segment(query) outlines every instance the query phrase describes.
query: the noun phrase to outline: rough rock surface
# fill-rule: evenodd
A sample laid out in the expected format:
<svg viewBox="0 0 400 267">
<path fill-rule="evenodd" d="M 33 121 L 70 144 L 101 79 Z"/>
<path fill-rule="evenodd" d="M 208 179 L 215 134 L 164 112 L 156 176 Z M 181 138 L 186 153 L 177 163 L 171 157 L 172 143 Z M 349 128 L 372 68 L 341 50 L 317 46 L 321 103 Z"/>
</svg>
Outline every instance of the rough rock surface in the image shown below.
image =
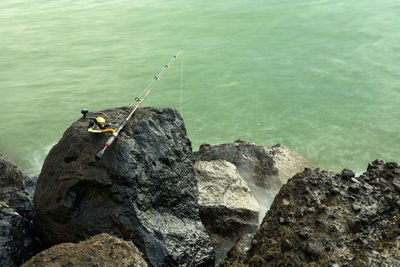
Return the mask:
<svg viewBox="0 0 400 267">
<path fill-rule="evenodd" d="M 295 151 L 281 144 L 277 144 L 269 148 L 272 152 L 273 158 L 275 165 L 278 170 L 279 179 L 285 184 L 289 179 L 299 172 L 303 172 L 305 168 L 315 169 L 316 167 L 302 156 Z"/>
<path fill-rule="evenodd" d="M 193 158 L 190 141 L 187 137 L 182 118 L 176 110 L 168 108 L 140 108 L 127 124 L 117 139 L 100 161 L 94 161 L 94 154 L 103 147 L 109 135 L 105 134 L 96 135 L 86 132 L 89 121 L 82 118 L 75 122 L 67 129 L 59 143 L 54 146 L 47 157 L 39 177 L 34 197 L 35 211 L 35 223 L 43 240 L 47 245 L 84 240 L 91 236 L 105 232 L 134 242 L 151 266 L 189 266 L 212 265 L 214 261 L 214 253 L 211 242 L 199 217 L 198 192 L 193 166 Z M 127 108 L 102 111 L 111 119 L 118 122 L 125 118 L 131 110 Z"/>
<path fill-rule="evenodd" d="M 228 258 L 233 262 L 240 263 L 238 262 L 243 262 L 246 260 L 247 254 L 252 246 L 253 241 L 255 233 L 248 233 L 243 235 L 242 235 L 232 248 L 229 250 L 228 254 Z"/>
<path fill-rule="evenodd" d="M 351 170 L 345 169 L 339 175 L 326 171 L 308 169 L 289 180 L 287 184 L 283 186 L 264 219 L 262 225 L 252 241 L 252 246 L 244 260 L 237 261 L 235 253 L 229 253 L 230 257 L 224 262 L 225 266 L 242 263 L 254 266 L 400 266 L 400 166 L 396 163 L 387 163 L 377 160 L 369 164 L 367 172 L 356 178 Z"/>
<path fill-rule="evenodd" d="M 306 167 L 310 168 L 314 168 L 314 166 L 294 151 L 282 145 L 276 145 L 272 147 L 266 147 L 247 142 L 240 140 L 231 143 L 212 146 L 208 144 L 203 144 L 198 151 L 194 153 L 196 161 L 209 161 L 221 159 L 233 163 L 237 168 L 242 178 L 247 182 L 260 206 L 260 216 L 259 221 L 261 221 L 273 200 L 283 183 L 290 177 L 298 172 L 303 171 Z"/>
<path fill-rule="evenodd" d="M 38 251 L 32 224 L 13 209 L 2 205 L 0 205 L 0 266 L 4 266 L 11 267 L 20 265 L 32 256 Z"/>
<path fill-rule="evenodd" d="M 0 154 L 0 266 L 18 266 L 24 262 L 39 251 L 40 247 L 35 240 L 35 236 L 33 226 L 30 222 L 32 218 L 33 209 L 32 196 L 28 187 L 34 186 L 34 181 L 18 168 L 7 160 L 4 156 Z"/>
<path fill-rule="evenodd" d="M 0 202 L 4 203 L 8 205 L 14 209 L 20 214 L 26 218 L 31 220 L 33 213 L 33 209 L 32 194 L 34 190 L 32 189 L 36 182 L 36 178 L 31 178 L 16 166 L 10 162 L 0 153 Z"/>
<path fill-rule="evenodd" d="M 211 238 L 216 254 L 216 262 L 217 264 L 225 258 L 228 251 L 235 243 L 240 236 L 246 233 L 255 232 L 258 228 L 259 205 L 253 196 L 250 189 L 240 175 L 236 167 L 232 163 L 222 160 L 214 161 L 199 161 L 195 163 L 195 170 L 198 184 L 199 194 L 200 216 Z"/>
<path fill-rule="evenodd" d="M 95 236 L 89 239 L 76 244 L 72 243 L 63 243 L 52 247 L 36 255 L 20 267 L 31 267 L 44 266 L 51 267 L 72 266 L 91 267 L 95 266 L 104 267 L 110 266 L 131 267 L 144 267 L 148 266 L 136 246 L 135 247 L 131 241 L 125 241 L 108 234 L 103 233 Z"/>
<path fill-rule="evenodd" d="M 243 141 L 238 140 L 233 143 L 217 145 L 213 146 L 206 144 L 201 145 L 198 151 L 194 153 L 196 161 L 208 161 L 221 159 L 233 163 L 238 169 L 241 176 L 250 184 L 252 184 L 262 188 L 271 189 L 279 189 L 282 184 L 278 176 L 278 170 L 274 165 L 273 156 L 272 152 L 268 148 Z"/>
</svg>

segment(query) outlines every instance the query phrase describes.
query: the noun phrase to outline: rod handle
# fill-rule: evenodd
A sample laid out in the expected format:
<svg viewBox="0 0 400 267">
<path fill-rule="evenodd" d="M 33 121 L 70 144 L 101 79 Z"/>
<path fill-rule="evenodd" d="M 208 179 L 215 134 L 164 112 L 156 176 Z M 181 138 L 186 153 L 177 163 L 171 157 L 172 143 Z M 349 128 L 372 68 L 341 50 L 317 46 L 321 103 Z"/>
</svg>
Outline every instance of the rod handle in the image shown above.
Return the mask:
<svg viewBox="0 0 400 267">
<path fill-rule="evenodd" d="M 103 149 L 98 152 L 95 156 L 95 160 L 98 161 L 101 159 L 104 153 L 111 144 L 115 141 L 116 137 L 115 132 L 106 142 L 106 143 Z"/>
<path fill-rule="evenodd" d="M 104 147 L 104 148 L 97 153 L 96 152 L 95 159 L 97 161 L 99 161 L 102 157 L 104 153 L 107 148 L 107 146 Z"/>
</svg>

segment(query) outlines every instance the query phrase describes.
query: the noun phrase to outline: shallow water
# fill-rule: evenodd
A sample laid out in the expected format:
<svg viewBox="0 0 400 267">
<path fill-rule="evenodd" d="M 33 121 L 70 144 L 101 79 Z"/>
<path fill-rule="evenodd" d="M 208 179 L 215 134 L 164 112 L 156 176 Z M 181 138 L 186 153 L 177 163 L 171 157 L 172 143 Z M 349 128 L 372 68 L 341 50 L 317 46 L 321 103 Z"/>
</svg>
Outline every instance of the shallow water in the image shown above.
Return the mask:
<svg viewBox="0 0 400 267">
<path fill-rule="evenodd" d="M 367 163 L 377 158 L 387 161 L 400 161 L 400 16 L 400 2 L 393 0 L 345 0 L 333 1 L 311 0 L 299 1 L 265 0 L 198 1 L 186 0 L 157 1 L 99 0 L 78 1 L 64 0 L 55 1 L 45 0 L 28 1 L 16 0 L 1 0 L 0 5 L 0 117 L 3 129 L 0 134 L 0 151 L 29 172 L 38 173 L 48 151 L 60 138 L 67 127 L 79 117 L 81 108 L 96 110 L 131 104 L 133 100 L 181 47 L 185 48 L 182 76 L 180 58 L 144 103 L 145 106 L 168 106 L 178 108 L 182 113 L 195 151 L 201 143 L 217 144 L 234 141 L 239 138 L 262 145 L 284 144 L 294 149 L 318 166 L 337 171 L 346 167 L 358 172 L 365 170 Z M 183 100 L 181 103 L 181 80 L 183 76 Z"/>
</svg>

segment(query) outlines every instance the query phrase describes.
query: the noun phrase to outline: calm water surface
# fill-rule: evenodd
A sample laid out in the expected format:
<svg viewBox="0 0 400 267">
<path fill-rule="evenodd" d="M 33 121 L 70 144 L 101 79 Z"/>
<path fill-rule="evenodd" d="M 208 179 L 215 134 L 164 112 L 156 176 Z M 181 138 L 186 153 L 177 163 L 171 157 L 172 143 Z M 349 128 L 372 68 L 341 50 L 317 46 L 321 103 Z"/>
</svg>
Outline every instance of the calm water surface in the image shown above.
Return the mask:
<svg viewBox="0 0 400 267">
<path fill-rule="evenodd" d="M 181 47 L 185 48 L 183 63 L 183 100 L 181 109 L 181 60 L 177 62 L 144 103 L 147 106 L 173 106 L 182 112 L 194 150 L 202 143 L 216 144 L 234 141 L 239 138 L 262 145 L 284 144 L 294 149 L 318 166 L 337 171 L 346 167 L 361 173 L 370 161 L 379 158 L 389 161 L 400 161 L 400 2 L 396 0 L 306 0 L 302 1 L 268 0 L 194 1 L 190 0 L 148 1 L 115 0 L 111 1 L 34 0 L 1 0 L 0 5 L 0 118 L 2 125 L 0 136 L 0 151 L 29 172 L 38 173 L 48 151 L 60 138 L 67 127 L 79 117 L 81 108 L 96 110 L 131 104 L 133 100 Z"/>
</svg>

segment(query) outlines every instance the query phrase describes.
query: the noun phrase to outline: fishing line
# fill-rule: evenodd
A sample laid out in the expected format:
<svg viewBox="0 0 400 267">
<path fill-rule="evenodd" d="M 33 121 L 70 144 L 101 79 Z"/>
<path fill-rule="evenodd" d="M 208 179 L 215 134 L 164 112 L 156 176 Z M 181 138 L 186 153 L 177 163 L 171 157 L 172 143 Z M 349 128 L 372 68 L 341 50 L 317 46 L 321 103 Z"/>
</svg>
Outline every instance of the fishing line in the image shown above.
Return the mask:
<svg viewBox="0 0 400 267">
<path fill-rule="evenodd" d="M 95 156 L 95 160 L 100 160 L 105 152 L 113 143 L 117 138 L 119 134 L 123 129 L 129 120 L 145 99 L 150 93 L 153 88 L 155 87 L 167 70 L 169 70 L 171 65 L 179 56 L 183 52 L 182 48 L 170 61 L 158 75 L 154 77 L 154 79 L 149 85 L 146 89 L 147 89 L 147 91 L 142 98 L 137 97 L 134 99 L 138 102 L 135 107 L 125 119 L 119 124 L 118 128 L 114 130 L 112 136 L 108 138 L 104 146 Z"/>
<path fill-rule="evenodd" d="M 183 74 L 183 53 L 184 51 L 182 47 L 181 49 L 164 67 L 154 78 L 158 77 L 159 79 L 153 79 L 144 89 L 139 95 L 139 96 L 135 98 L 129 106 L 126 107 L 130 108 L 132 107 L 143 98 L 145 92 L 149 91 L 149 87 L 151 91 L 164 74 L 170 67 L 173 62 L 182 55 L 181 73 Z M 183 82 L 183 78 L 181 78 L 181 111 L 182 109 L 182 98 Z M 110 124 L 114 124 L 117 120 L 121 120 L 120 119 L 119 117 L 114 119 Z"/>
<path fill-rule="evenodd" d="M 182 49 L 181 64 L 181 93 L 180 91 L 181 95 L 181 115 L 183 115 L 183 72 L 184 58 L 183 47 Z"/>
</svg>

